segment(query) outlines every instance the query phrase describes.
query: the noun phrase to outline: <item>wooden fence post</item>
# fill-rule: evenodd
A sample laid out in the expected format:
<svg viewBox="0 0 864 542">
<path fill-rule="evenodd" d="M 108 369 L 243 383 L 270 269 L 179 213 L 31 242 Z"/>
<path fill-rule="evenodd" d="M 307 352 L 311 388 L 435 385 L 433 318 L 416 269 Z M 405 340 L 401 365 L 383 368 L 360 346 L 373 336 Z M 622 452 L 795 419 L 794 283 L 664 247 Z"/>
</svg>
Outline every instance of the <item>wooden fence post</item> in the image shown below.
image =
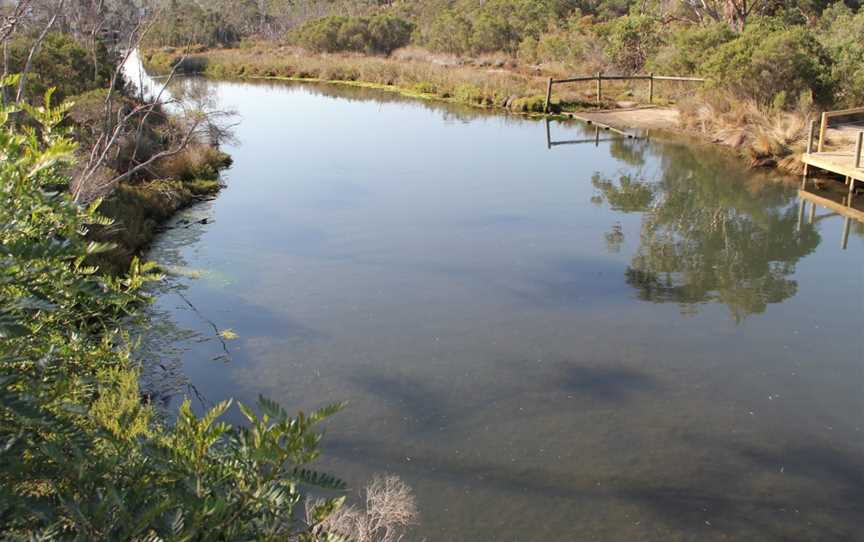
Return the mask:
<svg viewBox="0 0 864 542">
<path fill-rule="evenodd" d="M 549 111 L 551 96 L 553 80 L 550 76 L 547 82 L 547 89 L 545 102 L 544 109 L 544 113 L 548 113 Z"/>
<path fill-rule="evenodd" d="M 816 120 L 811 120 L 809 125 L 808 136 L 806 146 L 806 154 L 810 154 L 812 151 L 813 142 L 816 125 Z"/>
<path fill-rule="evenodd" d="M 649 75 L 649 104 L 653 104 L 654 86 L 654 74 L 652 71 Z"/>
<path fill-rule="evenodd" d="M 862 149 L 862 144 L 864 144 L 864 131 L 859 131 L 857 134 L 855 150 L 855 155 L 854 166 L 857 170 L 861 168 L 861 163 L 862 159 L 861 155 Z"/>
<path fill-rule="evenodd" d="M 601 105 L 602 99 L 602 83 L 601 85 L 602 77 L 602 72 L 598 71 L 596 77 L 597 77 L 596 86 L 597 103 L 598 109 Z"/>
<path fill-rule="evenodd" d="M 828 123 L 828 115 L 825 111 L 821 115 L 820 127 L 818 144 L 817 148 L 817 152 L 823 152 L 824 146 L 824 141 Z"/>
</svg>

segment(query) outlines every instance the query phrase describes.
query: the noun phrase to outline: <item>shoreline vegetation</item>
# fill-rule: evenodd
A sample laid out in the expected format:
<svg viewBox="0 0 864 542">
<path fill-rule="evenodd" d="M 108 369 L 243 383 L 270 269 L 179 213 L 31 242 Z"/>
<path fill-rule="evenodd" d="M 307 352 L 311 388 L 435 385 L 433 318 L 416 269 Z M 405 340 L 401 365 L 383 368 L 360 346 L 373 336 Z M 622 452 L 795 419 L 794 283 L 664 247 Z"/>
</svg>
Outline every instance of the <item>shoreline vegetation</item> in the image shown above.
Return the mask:
<svg viewBox="0 0 864 542">
<path fill-rule="evenodd" d="M 134 258 L 142 256 L 168 221 L 179 211 L 196 203 L 214 198 L 224 186 L 220 173 L 231 166 L 231 156 L 211 146 L 195 146 L 187 149 L 173 162 L 177 163 L 186 162 L 181 167 L 190 169 L 176 172 L 169 176 L 145 180 L 135 183 L 120 183 L 104 198 L 98 211 L 113 222 L 111 226 L 94 232 L 93 239 L 114 245 L 113 249 L 95 259 L 94 263 L 104 271 L 111 273 L 124 273 Z"/>
<path fill-rule="evenodd" d="M 406 97 L 465 105 L 502 113 L 539 117 L 566 119 L 572 114 L 606 122 L 620 129 L 659 129 L 685 136 L 697 136 L 704 143 L 717 145 L 740 155 L 751 167 L 776 168 L 787 173 L 800 174 L 804 167 L 799 158 L 804 149 L 804 129 L 814 113 L 765 112 L 752 101 L 740 101 L 718 92 L 704 94 L 695 83 L 657 82 L 652 104 L 648 104 L 646 83 L 603 80 L 603 102 L 598 106 L 593 82 L 557 86 L 548 113 L 544 113 L 546 79 L 567 76 L 566 72 L 525 68 L 501 59 L 442 59 L 426 51 L 414 49 L 399 51 L 389 57 L 348 54 L 312 53 L 299 48 L 264 42 L 246 43 L 243 48 L 173 48 L 144 49 L 141 56 L 146 69 L 156 74 L 166 74 L 176 69 L 177 73 L 227 79 L 252 79 L 326 83 L 393 92 Z"/>
<path fill-rule="evenodd" d="M 859 0 L 768 1 L 708 0 L 697 2 L 638 2 L 631 0 L 435 0 L 379 2 L 364 0 L 272 0 L 265 5 L 238 5 L 227 0 L 214 0 L 205 7 L 191 0 L 177 0 L 163 4 L 163 11 L 143 43 L 145 61 L 152 70 L 165 72 L 180 64 L 180 70 L 220 78 L 280 78 L 375 87 L 422 99 L 434 99 L 520 114 L 543 114 L 548 80 L 603 74 L 612 76 L 661 75 L 704 79 L 704 84 L 656 81 L 652 101 L 645 82 L 602 81 L 604 99 L 598 105 L 593 81 L 555 86 L 553 113 L 635 110 L 619 127 L 638 126 L 643 115 L 647 124 L 661 124 L 652 114 L 664 110 L 665 128 L 737 151 L 754 167 L 778 168 L 798 174 L 804 168 L 798 157 L 805 150 L 809 123 L 820 111 L 864 105 L 864 50 L 856 36 L 864 35 L 864 16 Z M 844 134 L 829 133 L 845 146 Z M 650 102 L 659 108 L 641 107 Z"/>
<path fill-rule="evenodd" d="M 0 80 L 0 299 L 0 538 L 54 540 L 283 540 L 309 542 L 351 538 L 382 542 L 398 540 L 418 515 L 412 490 L 395 476 L 375 476 L 351 505 L 346 503 L 347 487 L 338 478 L 312 469 L 320 453 L 321 423 L 344 407 L 341 402 L 292 416 L 278 404 L 261 396 L 254 405 L 238 405 L 243 422 L 232 426 L 219 419 L 234 405 L 230 398 L 217 404 L 186 398 L 174 413 L 139 386 L 144 369 L 169 371 L 150 355 L 137 351 L 130 329 L 156 331 L 143 309 L 153 299 L 145 285 L 162 279 L 158 265 L 140 257 L 168 219 L 183 207 L 215 195 L 222 187 L 220 172 L 231 165 L 231 157 L 218 149 L 230 137 L 231 111 L 218 109 L 204 87 L 184 83 L 150 91 L 135 88 L 124 69 L 150 20 L 146 11 L 122 1 L 65 0 L 55 3 L 23 0 L 0 6 L 0 39 L 4 52 L 4 71 Z"/>
</svg>

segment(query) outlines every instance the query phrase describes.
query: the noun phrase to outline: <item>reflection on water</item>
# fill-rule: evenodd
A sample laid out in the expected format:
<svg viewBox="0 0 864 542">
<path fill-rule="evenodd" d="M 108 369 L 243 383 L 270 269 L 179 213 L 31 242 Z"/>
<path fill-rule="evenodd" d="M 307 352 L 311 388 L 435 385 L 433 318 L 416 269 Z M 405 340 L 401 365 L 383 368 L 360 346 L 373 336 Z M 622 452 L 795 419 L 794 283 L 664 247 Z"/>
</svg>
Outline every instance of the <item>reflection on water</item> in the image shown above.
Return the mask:
<svg viewBox="0 0 864 542">
<path fill-rule="evenodd" d="M 606 178 L 600 173 L 593 175 L 592 184 L 601 195 L 595 202 L 606 202 L 614 211 L 642 214 L 638 246 L 626 271 L 626 281 L 638 291 L 639 298 L 647 301 L 679 303 L 685 312 L 692 312 L 697 305 L 712 301 L 725 303 L 738 323 L 751 314 L 764 312 L 768 304 L 780 303 L 797 293 L 797 282 L 791 278 L 800 259 L 812 253 L 820 242 L 820 236 L 811 224 L 796 228 L 798 210 L 784 188 L 761 183 L 747 187 L 727 180 L 723 169 L 704 161 L 696 165 L 686 159 L 687 149 L 669 148 L 663 156 L 663 167 L 656 179 L 645 179 L 638 170 L 619 174 L 617 179 Z M 617 151 L 626 163 L 638 167 L 644 162 L 643 150 Z M 624 234 L 614 231 L 606 237 L 616 239 Z"/>
<path fill-rule="evenodd" d="M 807 224 L 811 225 L 819 221 L 836 217 L 842 217 L 843 225 L 841 236 L 841 247 L 844 251 L 848 248 L 850 233 L 854 231 L 860 236 L 864 236 L 864 205 L 861 198 L 850 197 L 848 192 L 840 183 L 823 180 L 817 180 L 812 186 L 799 191 L 798 227 L 803 229 L 805 212 L 807 213 Z M 820 206 L 825 212 L 817 217 L 817 210 Z"/>
<path fill-rule="evenodd" d="M 212 82 L 217 99 L 241 114 L 226 191 L 202 208 L 208 223 L 173 227 L 156 244 L 151 255 L 178 270 L 160 290 L 147 340 L 170 346 L 171 374 L 183 374 L 210 402 L 232 396 L 249 403 L 261 392 L 296 410 L 342 399 L 350 406 L 329 424 L 322 465 L 359 487 L 375 473 L 396 472 L 415 488 L 423 518 L 411 539 L 437 541 L 516 540 L 768 540 L 855 539 L 864 509 L 864 396 L 861 389 L 863 236 L 853 226 L 844 251 L 842 215 L 801 220 L 796 185 L 753 175 L 712 150 L 660 140 L 598 139 L 595 130 L 573 123 L 551 123 L 556 142 L 591 140 L 587 145 L 550 145 L 542 122 L 412 101 L 387 93 L 320 85 Z M 227 328 L 238 333 L 225 363 L 216 333 Z M 148 363 L 165 358 L 142 349 Z"/>
</svg>

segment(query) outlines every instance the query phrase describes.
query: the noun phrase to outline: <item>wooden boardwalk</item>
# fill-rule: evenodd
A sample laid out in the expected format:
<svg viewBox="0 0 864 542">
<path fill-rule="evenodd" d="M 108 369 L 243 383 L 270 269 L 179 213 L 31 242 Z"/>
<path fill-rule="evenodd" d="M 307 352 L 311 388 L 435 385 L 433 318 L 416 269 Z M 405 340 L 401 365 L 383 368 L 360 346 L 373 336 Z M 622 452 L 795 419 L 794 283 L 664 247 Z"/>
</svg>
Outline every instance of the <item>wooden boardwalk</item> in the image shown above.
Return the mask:
<svg viewBox="0 0 864 542">
<path fill-rule="evenodd" d="M 855 194 L 856 182 L 864 182 L 864 160 L 862 160 L 862 145 L 864 145 L 864 130 L 857 133 L 856 144 L 853 152 L 845 151 L 829 151 L 825 149 L 827 128 L 831 118 L 846 117 L 864 114 L 864 108 L 822 112 L 818 133 L 818 139 L 815 139 L 817 122 L 812 120 L 807 138 L 806 151 L 802 156 L 802 161 L 805 165 L 801 188 L 806 191 L 808 174 L 811 167 L 818 168 L 845 177 L 848 193 L 845 204 L 851 208 Z"/>
<path fill-rule="evenodd" d="M 844 176 L 864 183 L 864 168 L 855 168 L 855 157 L 853 152 L 811 152 L 802 155 L 802 160 L 804 164 Z"/>
</svg>

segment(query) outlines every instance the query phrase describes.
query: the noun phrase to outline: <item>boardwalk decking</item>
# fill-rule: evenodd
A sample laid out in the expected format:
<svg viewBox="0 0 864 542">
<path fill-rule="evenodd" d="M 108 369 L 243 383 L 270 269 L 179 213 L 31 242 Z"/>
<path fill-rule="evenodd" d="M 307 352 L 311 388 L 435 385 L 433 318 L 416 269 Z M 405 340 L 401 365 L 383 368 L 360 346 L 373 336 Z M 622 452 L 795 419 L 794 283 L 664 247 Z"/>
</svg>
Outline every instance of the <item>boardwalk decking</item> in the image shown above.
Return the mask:
<svg viewBox="0 0 864 542">
<path fill-rule="evenodd" d="M 818 168 L 860 181 L 864 183 L 864 168 L 855 168 L 855 160 L 853 152 L 813 152 L 802 155 L 802 160 L 806 165 Z"/>
</svg>

